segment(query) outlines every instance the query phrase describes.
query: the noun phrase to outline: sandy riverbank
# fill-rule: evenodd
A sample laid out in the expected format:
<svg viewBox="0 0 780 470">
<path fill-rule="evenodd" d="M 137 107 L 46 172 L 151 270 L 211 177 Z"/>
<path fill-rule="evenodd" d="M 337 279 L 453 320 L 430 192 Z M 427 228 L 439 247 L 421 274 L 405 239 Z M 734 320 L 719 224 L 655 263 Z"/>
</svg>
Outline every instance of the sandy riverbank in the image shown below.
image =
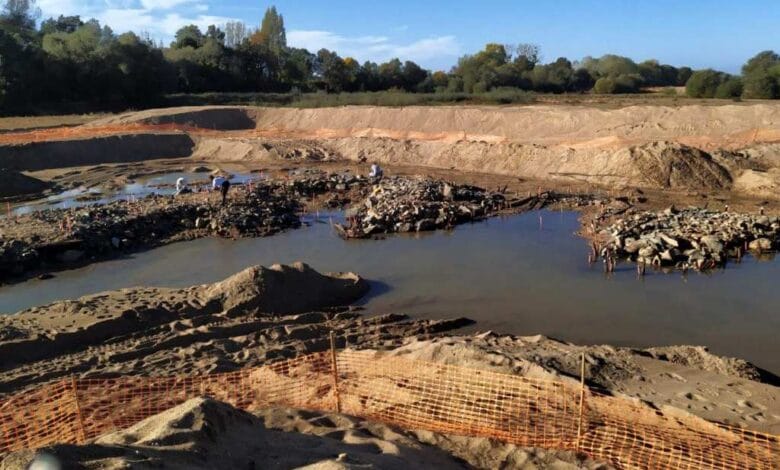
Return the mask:
<svg viewBox="0 0 780 470">
<path fill-rule="evenodd" d="M 7 395 L 75 374 L 81 377 L 113 375 L 172 375 L 228 371 L 327 349 L 329 332 L 336 331 L 338 347 L 358 348 L 378 357 L 399 357 L 578 383 L 580 354 L 586 354 L 586 383 L 618 395 L 637 398 L 653 409 L 689 413 L 709 420 L 776 434 L 780 429 L 780 380 L 742 360 L 714 356 L 701 347 L 685 346 L 640 349 L 606 346 L 579 346 L 540 336 L 520 337 L 489 333 L 453 337 L 454 330 L 471 323 L 465 319 L 414 321 L 402 315 L 369 316 L 358 310 L 331 306 L 350 304 L 365 293 L 365 282 L 355 274 L 322 275 L 301 264 L 292 267 L 252 268 L 219 283 L 182 289 L 136 288 L 100 294 L 32 309 L 2 318 L 0 389 Z M 209 459 L 229 452 L 230 435 L 245 426 L 265 429 L 282 442 L 312 439 L 304 436 L 274 434 L 280 429 L 301 431 L 305 434 L 330 437 L 332 431 L 342 438 L 322 444 L 335 447 L 354 444 L 348 437 L 357 428 L 385 429 L 372 424 L 329 416 L 328 420 L 346 425 L 318 426 L 320 415 L 285 414 L 270 425 L 268 416 L 287 412 L 268 410 L 256 418 L 233 418 L 242 414 L 218 404 L 197 401 L 108 437 L 104 437 L 84 448 L 59 447 L 56 453 L 69 461 L 124 461 L 127 448 L 147 449 L 153 439 L 177 441 L 183 432 L 196 448 L 202 428 L 180 428 L 175 422 L 198 423 L 189 416 L 225 423 L 209 446 Z M 504 458 L 527 462 L 574 458 L 519 449 L 509 451 L 498 444 L 420 433 L 390 438 L 392 451 L 380 453 L 392 463 L 415 451 L 422 441 L 440 448 L 417 458 L 447 460 L 453 454 L 480 468 L 489 468 Z M 365 437 L 381 447 L 390 430 Z M 177 448 L 175 458 L 192 459 L 192 447 Z M 344 452 L 361 463 L 371 459 L 347 447 Z M 165 444 L 147 459 L 169 458 Z M 307 461 L 329 460 L 316 452 L 303 459 Z M 7 465 L 31 457 L 18 454 Z M 126 446 L 121 451 L 114 446 L 120 442 Z M 253 458 L 249 452 L 236 458 Z"/>
</svg>

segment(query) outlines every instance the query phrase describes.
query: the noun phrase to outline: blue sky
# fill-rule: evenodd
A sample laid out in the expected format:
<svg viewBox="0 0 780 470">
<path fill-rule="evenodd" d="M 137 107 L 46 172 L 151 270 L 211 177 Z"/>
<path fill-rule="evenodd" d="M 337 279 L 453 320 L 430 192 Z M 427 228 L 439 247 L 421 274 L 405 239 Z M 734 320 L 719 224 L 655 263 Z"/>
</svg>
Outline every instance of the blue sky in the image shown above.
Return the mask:
<svg viewBox="0 0 780 470">
<path fill-rule="evenodd" d="M 325 47 L 360 60 L 383 61 L 396 56 L 417 61 L 428 68 L 449 69 L 461 55 L 479 50 L 486 42 L 512 43 L 529 42 L 540 44 L 546 62 L 563 55 L 571 59 L 615 53 L 641 60 L 651 58 L 675 65 L 689 65 L 695 68 L 712 67 L 736 73 L 745 60 L 761 50 L 780 49 L 780 0 L 547 0 L 448 0 L 349 1 L 345 0 L 278 0 L 273 3 L 284 16 L 290 44 L 314 50 Z M 130 30 L 147 32 L 154 38 L 168 42 L 179 27 L 192 23 L 205 27 L 209 24 L 222 24 L 230 20 L 241 20 L 251 26 L 258 25 L 269 2 L 254 0 L 37 0 L 45 17 L 61 14 L 79 14 L 87 18 L 95 17 L 119 32 Z"/>
</svg>

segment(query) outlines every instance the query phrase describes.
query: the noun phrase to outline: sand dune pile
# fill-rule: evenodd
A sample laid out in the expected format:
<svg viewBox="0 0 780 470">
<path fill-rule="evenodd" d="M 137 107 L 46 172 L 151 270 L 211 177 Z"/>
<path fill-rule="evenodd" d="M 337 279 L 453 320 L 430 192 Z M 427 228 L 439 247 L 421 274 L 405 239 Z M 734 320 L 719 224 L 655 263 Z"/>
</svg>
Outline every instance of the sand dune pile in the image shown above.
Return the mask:
<svg viewBox="0 0 780 470">
<path fill-rule="evenodd" d="M 305 264 L 297 263 L 290 266 L 252 267 L 217 283 L 178 289 L 148 287 L 117 290 L 59 302 L 0 317 L 0 396 L 73 375 L 90 376 L 110 374 L 175 375 L 224 372 L 260 365 L 269 361 L 327 350 L 330 346 L 329 332 L 338 331 L 338 347 L 357 344 L 367 347 L 390 347 L 399 345 L 408 338 L 423 337 L 450 331 L 471 324 L 467 319 L 413 320 L 402 314 L 390 314 L 366 318 L 356 308 L 340 307 L 351 304 L 365 295 L 369 288 L 367 281 L 352 273 L 321 274 Z"/>
<path fill-rule="evenodd" d="M 180 329 L 187 325 L 195 327 L 208 323 L 210 315 L 226 320 L 236 317 L 255 315 L 293 315 L 331 306 L 346 305 L 362 297 L 369 290 L 366 281 L 352 273 L 321 274 L 304 264 L 299 263 L 292 266 L 251 267 L 221 282 L 183 289 L 151 288 L 130 288 L 37 307 L 12 315 L 0 316 L 0 368 L 5 369 L 27 363 L 46 359 L 100 345 L 112 339 L 131 337 L 136 333 L 153 331 L 165 325 L 178 324 Z"/>
</svg>

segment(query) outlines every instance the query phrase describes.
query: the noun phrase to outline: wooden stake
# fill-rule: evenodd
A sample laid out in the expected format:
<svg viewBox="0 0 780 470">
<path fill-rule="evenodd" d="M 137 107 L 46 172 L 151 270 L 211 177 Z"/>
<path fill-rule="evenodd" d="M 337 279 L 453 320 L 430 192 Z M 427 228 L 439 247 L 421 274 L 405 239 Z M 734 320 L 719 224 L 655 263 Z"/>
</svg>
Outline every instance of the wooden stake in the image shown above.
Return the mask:
<svg viewBox="0 0 780 470">
<path fill-rule="evenodd" d="M 576 451 L 579 452 L 580 451 L 582 430 L 583 420 L 584 406 L 585 386 L 584 380 L 585 372 L 585 354 L 586 353 L 582 352 L 581 357 L 581 389 L 579 405 L 579 417 L 577 433 Z"/>
<path fill-rule="evenodd" d="M 83 418 L 77 393 L 77 382 L 75 376 L 71 376 L 71 388 L 76 409 L 77 415 L 78 420 L 80 428 L 80 440 L 79 444 L 83 444 L 86 443 L 86 439 L 85 428 Z"/>
<path fill-rule="evenodd" d="M 334 393 L 336 408 L 336 413 L 341 413 L 341 406 L 339 389 L 338 372 L 336 349 L 335 340 L 335 333 L 331 330 L 330 335 L 331 356 L 333 381 Z"/>
</svg>

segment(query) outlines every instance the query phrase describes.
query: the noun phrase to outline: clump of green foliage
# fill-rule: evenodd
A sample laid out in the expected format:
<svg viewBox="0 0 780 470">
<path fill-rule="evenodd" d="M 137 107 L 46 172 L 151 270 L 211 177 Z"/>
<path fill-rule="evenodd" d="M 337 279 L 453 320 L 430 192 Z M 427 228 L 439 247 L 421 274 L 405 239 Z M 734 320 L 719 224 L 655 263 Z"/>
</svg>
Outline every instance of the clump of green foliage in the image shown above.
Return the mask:
<svg viewBox="0 0 780 470">
<path fill-rule="evenodd" d="M 392 106 L 462 102 L 491 103 L 520 103 L 532 101 L 532 93 L 566 93 L 625 94 L 641 93 L 645 87 L 685 87 L 689 96 L 701 98 L 780 98 L 780 56 L 771 51 L 761 52 L 746 63 L 739 78 L 712 70 L 693 71 L 688 67 L 676 67 L 651 60 L 637 63 L 629 58 L 610 54 L 575 62 L 563 57 L 544 63 L 539 45 L 523 43 L 515 45 L 487 44 L 481 51 L 461 57 L 449 72 L 427 70 L 412 61 L 395 58 L 383 63 L 360 62 L 323 48 L 315 52 L 288 46 L 284 19 L 274 6 L 267 9 L 257 29 L 235 21 L 202 29 L 193 24 L 180 28 L 168 46 L 132 32 L 118 35 L 108 26 L 72 15 L 40 20 L 34 0 L 0 0 L 0 114 L 67 111 L 74 112 L 150 107 L 189 100 L 205 102 L 207 96 L 219 103 L 258 94 L 260 102 L 274 105 L 309 106 L 349 104 L 371 104 Z"/>
</svg>

